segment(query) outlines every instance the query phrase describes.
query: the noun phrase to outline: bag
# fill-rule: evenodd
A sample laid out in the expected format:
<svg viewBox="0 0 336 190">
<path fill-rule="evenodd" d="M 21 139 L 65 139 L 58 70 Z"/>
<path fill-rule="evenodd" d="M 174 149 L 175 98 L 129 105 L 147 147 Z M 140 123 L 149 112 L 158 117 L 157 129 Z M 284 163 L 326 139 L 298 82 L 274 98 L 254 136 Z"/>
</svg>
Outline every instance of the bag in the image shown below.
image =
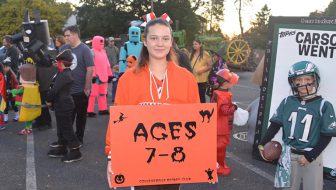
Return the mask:
<svg viewBox="0 0 336 190">
<path fill-rule="evenodd" d="M 249 112 L 245 110 L 238 107 L 236 111 L 235 110 L 234 115 L 233 124 L 237 126 L 243 126 L 247 123 L 249 116 Z"/>
</svg>

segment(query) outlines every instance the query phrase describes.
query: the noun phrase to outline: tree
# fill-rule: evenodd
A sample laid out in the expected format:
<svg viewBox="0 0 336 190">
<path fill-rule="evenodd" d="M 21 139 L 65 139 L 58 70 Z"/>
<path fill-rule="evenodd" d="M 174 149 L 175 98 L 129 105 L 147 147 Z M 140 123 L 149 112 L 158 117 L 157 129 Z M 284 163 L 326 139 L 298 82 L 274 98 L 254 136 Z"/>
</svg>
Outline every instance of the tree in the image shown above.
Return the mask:
<svg viewBox="0 0 336 190">
<path fill-rule="evenodd" d="M 238 9 L 239 21 L 241 33 L 241 37 L 243 38 L 244 31 L 242 23 L 242 17 L 241 10 L 242 12 L 242 7 L 249 4 L 249 3 L 253 1 L 251 0 L 235 0 L 235 4 L 238 4 L 238 8 L 236 9 Z"/>
<path fill-rule="evenodd" d="M 325 12 L 321 11 L 316 10 L 316 11 L 310 13 L 309 16 L 312 17 L 321 17 L 325 14 L 323 13 Z"/>
<path fill-rule="evenodd" d="M 329 4 L 327 8 L 323 11 L 319 11 L 317 10 L 313 12 L 311 12 L 309 16 L 316 17 L 332 17 L 336 16 L 336 0 L 332 0 Z"/>
<path fill-rule="evenodd" d="M 206 18 L 208 23 L 209 23 L 209 29 L 211 30 L 218 31 L 219 27 L 219 22 L 223 20 L 224 18 L 224 0 L 208 0 L 203 2 L 206 3 L 202 6 L 205 10 L 201 15 Z"/>
<path fill-rule="evenodd" d="M 150 0 L 82 0 L 83 5 L 77 9 L 78 11 L 78 23 L 80 27 L 83 38 L 90 38 L 94 35 L 98 35 L 107 36 L 127 33 L 129 26 L 129 22 L 133 20 L 142 20 L 142 16 L 150 12 Z M 164 1 L 158 0 L 154 2 L 154 11 L 157 17 L 161 16 L 163 13 L 167 13 L 174 22 L 171 28 L 176 29 L 176 24 L 179 23 L 179 30 L 185 29 L 187 33 L 187 42 L 191 42 L 200 29 L 200 22 L 197 15 L 195 14 L 190 1 L 186 0 L 172 0 Z"/>
<path fill-rule="evenodd" d="M 78 13 L 77 18 L 78 24 L 81 30 L 82 38 L 91 38 L 95 35 L 108 36 L 113 35 L 115 36 L 119 34 L 127 33 L 128 27 L 129 27 L 128 23 L 133 20 L 137 20 L 140 18 L 134 15 L 136 15 L 137 9 L 134 11 L 131 10 L 132 2 L 131 0 L 116 0 L 112 1 L 106 0 L 82 0 L 83 5 L 77 8 Z M 133 6 L 139 6 L 134 4 L 133 4 Z M 142 13 L 137 13 L 138 14 Z"/>
<path fill-rule="evenodd" d="M 0 14 L 2 17 L 0 21 L 1 28 L 0 29 L 0 36 L 17 33 L 21 31 L 21 27 L 25 11 L 28 10 L 31 16 L 34 10 L 40 10 L 41 19 L 48 20 L 49 27 L 49 31 L 51 35 L 55 35 L 60 33 L 64 24 L 66 20 L 66 15 L 62 14 L 69 14 L 65 12 L 66 4 L 62 4 L 63 10 L 60 10 L 59 4 L 54 0 L 34 0 L 26 1 L 16 0 L 12 0 L 1 4 L 0 10 Z"/>
<path fill-rule="evenodd" d="M 262 8 L 256 15 L 256 19 L 253 21 L 251 23 L 252 26 L 248 33 L 249 33 L 247 36 L 253 48 L 265 49 L 266 44 L 267 40 L 268 27 L 269 19 L 270 15 L 271 17 L 271 8 L 270 10 L 266 4 L 262 7 Z"/>
<path fill-rule="evenodd" d="M 336 16 L 336 0 L 333 0 L 328 6 L 325 10 L 324 12 L 324 16 L 330 17 L 335 16 Z"/>
<path fill-rule="evenodd" d="M 194 39 L 196 34 L 198 34 L 201 28 L 200 20 L 193 10 L 192 6 L 190 2 L 190 1 L 183 0 L 171 1 L 173 0 L 169 0 L 164 3 L 158 4 L 154 4 L 155 11 L 157 16 L 161 16 L 164 13 L 168 13 L 170 17 L 174 22 L 172 26 L 173 30 L 185 30 L 187 34 L 186 39 L 187 44 L 191 43 Z"/>
</svg>

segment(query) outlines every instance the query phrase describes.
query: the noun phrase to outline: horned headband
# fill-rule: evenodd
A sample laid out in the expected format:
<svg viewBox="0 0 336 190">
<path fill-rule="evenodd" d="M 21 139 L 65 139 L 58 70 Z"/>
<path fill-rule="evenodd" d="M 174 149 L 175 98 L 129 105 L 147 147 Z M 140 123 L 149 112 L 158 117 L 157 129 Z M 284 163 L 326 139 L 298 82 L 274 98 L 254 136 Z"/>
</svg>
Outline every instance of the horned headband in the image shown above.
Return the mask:
<svg viewBox="0 0 336 190">
<path fill-rule="evenodd" d="M 140 25 L 144 27 L 146 26 L 146 25 L 149 21 L 157 18 L 154 12 L 151 12 L 143 16 L 143 19 L 146 21 Z M 174 23 L 173 22 L 170 18 L 167 13 L 165 13 L 163 14 L 159 17 L 165 20 L 170 24 Z"/>
</svg>

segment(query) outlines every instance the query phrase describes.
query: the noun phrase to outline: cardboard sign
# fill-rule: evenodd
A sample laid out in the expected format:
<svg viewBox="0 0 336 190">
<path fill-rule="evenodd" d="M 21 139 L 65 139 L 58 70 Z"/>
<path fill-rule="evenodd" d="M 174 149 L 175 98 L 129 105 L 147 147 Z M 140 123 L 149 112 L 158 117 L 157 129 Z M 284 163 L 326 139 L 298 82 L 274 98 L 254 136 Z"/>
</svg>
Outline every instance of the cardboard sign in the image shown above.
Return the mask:
<svg viewBox="0 0 336 190">
<path fill-rule="evenodd" d="M 182 104 L 178 105 L 142 106 L 110 106 L 110 130 L 112 158 L 112 171 L 115 173 L 112 176 L 113 187 L 138 186 L 148 185 L 211 182 L 215 182 L 217 179 L 216 164 L 217 144 L 216 136 L 217 130 L 217 117 L 216 104 Z"/>
<path fill-rule="evenodd" d="M 257 119 L 257 127 L 255 139 L 254 153 L 259 154 L 257 145 L 262 137 L 266 132 L 269 125 L 269 120 L 276 110 L 283 98 L 292 94 L 288 81 L 288 72 L 291 65 L 300 61 L 311 61 L 318 67 L 321 79 L 318 94 L 333 104 L 336 109 L 336 87 L 333 80 L 334 75 L 333 72 L 336 68 L 335 60 L 336 40 L 336 18 L 320 18 L 298 17 L 270 17 L 270 32 L 266 52 L 264 72 L 260 97 L 260 101 Z M 336 138 L 332 138 L 332 140 L 324 151 L 323 156 L 324 171 L 332 177 L 336 178 L 336 163 L 333 155 L 336 155 Z M 276 140 L 281 141 L 282 133 L 276 135 Z"/>
</svg>

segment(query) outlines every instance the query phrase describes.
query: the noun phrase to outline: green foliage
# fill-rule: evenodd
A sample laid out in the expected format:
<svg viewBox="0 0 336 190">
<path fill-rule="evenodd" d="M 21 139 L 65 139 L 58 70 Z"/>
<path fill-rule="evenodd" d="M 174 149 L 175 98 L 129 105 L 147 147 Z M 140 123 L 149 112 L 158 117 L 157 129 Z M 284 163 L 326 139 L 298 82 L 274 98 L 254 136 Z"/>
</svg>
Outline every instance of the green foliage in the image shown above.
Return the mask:
<svg viewBox="0 0 336 190">
<path fill-rule="evenodd" d="M 187 44 L 191 44 L 194 39 L 194 36 L 199 33 L 200 29 L 201 29 L 201 25 L 200 21 L 197 16 L 192 9 L 191 4 L 189 1 L 184 0 L 181 0 L 177 1 L 166 1 L 165 3 L 157 5 L 156 11 L 155 11 L 157 16 L 161 16 L 163 13 L 167 13 L 174 22 L 172 26 L 173 30 L 185 30 L 186 32 L 186 40 Z M 178 27 L 177 29 L 177 25 L 178 23 Z"/>
<path fill-rule="evenodd" d="M 80 27 L 82 38 L 90 38 L 95 35 L 108 36 L 112 35 L 114 36 L 117 34 L 127 33 L 128 29 L 128 23 L 133 20 L 137 20 L 139 19 L 132 14 L 133 13 L 123 10 L 127 9 L 126 4 L 126 0 L 124 5 L 120 4 L 116 4 L 115 0 L 114 3 L 110 3 L 104 4 L 100 1 L 101 5 L 93 4 L 88 4 L 86 3 L 79 7 L 78 8 L 77 20 Z"/>
<path fill-rule="evenodd" d="M 336 16 L 336 0 L 333 0 L 328 6 L 325 10 L 324 16 L 330 17 L 335 16 Z"/>
<path fill-rule="evenodd" d="M 25 11 L 28 10 L 31 16 L 31 20 L 33 19 L 32 14 L 33 16 L 33 10 L 39 10 L 41 15 L 41 20 L 48 20 L 49 27 L 49 31 L 51 36 L 59 34 L 66 20 L 66 16 L 68 16 L 71 8 L 67 8 L 71 4 L 64 4 L 59 7 L 59 3 L 56 3 L 55 0 L 11 0 L 1 4 L 0 11 L 1 18 L 0 23 L 1 26 L 0 31 L 0 37 L 8 34 L 11 35 L 21 31 L 21 27 Z"/>
<path fill-rule="evenodd" d="M 77 9 L 78 11 L 78 24 L 81 30 L 82 38 L 90 38 L 95 35 L 109 36 L 113 35 L 114 36 L 127 33 L 129 26 L 129 22 L 133 20 L 142 20 L 142 16 L 150 12 L 151 11 L 150 0 L 113 0 L 115 1 L 107 0 L 82 0 L 83 5 Z M 158 0 L 154 2 L 154 11 L 157 17 L 161 16 L 163 13 L 167 13 L 174 22 L 172 28 L 176 31 L 176 24 L 179 23 L 178 30 L 185 30 L 187 34 L 187 43 L 191 43 L 194 38 L 194 35 L 197 34 L 200 29 L 200 22 L 197 15 L 195 14 L 190 1 L 185 0 L 163 1 Z"/>
<path fill-rule="evenodd" d="M 219 24 L 220 21 L 223 21 L 224 17 L 224 0 L 204 0 L 202 6 L 203 11 L 202 12 L 201 16 L 203 16 L 207 21 L 208 24 L 209 22 L 210 30 L 220 31 Z"/>
<path fill-rule="evenodd" d="M 248 40 L 252 48 L 265 49 L 266 44 L 267 40 L 268 28 L 269 18 L 271 15 L 271 8 L 270 10 L 266 4 L 265 4 L 260 11 L 256 14 L 256 18 L 255 20 L 251 22 L 252 27 L 251 28 L 247 33 L 245 36 L 246 38 L 246 40 Z"/>
<path fill-rule="evenodd" d="M 221 35 L 217 34 L 218 35 L 213 34 L 215 35 L 198 35 L 196 38 L 201 41 L 203 46 L 206 51 L 212 51 L 217 52 L 220 48 L 224 47 L 228 43 L 228 39 L 226 39 L 220 34 Z"/>
<path fill-rule="evenodd" d="M 314 17 L 335 17 L 336 15 L 336 0 L 332 0 L 329 4 L 327 8 L 323 11 L 320 11 L 316 10 L 313 12 L 311 12 L 309 16 Z"/>
</svg>

